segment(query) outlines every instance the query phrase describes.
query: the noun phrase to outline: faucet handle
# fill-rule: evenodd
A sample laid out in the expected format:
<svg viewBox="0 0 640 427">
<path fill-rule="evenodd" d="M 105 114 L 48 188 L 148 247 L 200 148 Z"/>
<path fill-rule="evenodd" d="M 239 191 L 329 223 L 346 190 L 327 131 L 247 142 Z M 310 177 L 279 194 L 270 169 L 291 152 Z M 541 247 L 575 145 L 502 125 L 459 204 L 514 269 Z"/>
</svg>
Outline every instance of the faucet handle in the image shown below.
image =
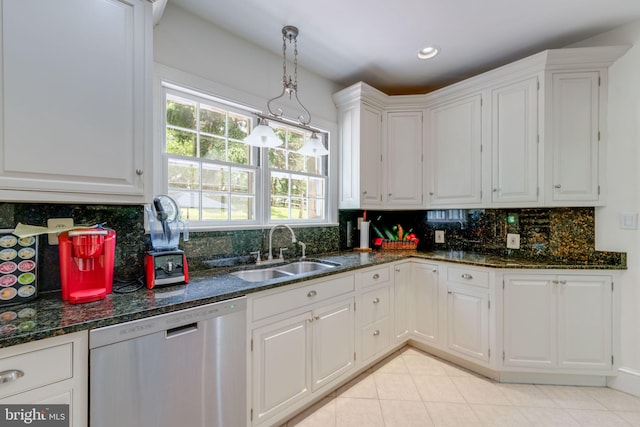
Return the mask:
<svg viewBox="0 0 640 427">
<path fill-rule="evenodd" d="M 252 251 L 254 252 L 249 252 L 250 255 L 256 255 L 256 264 L 260 264 L 261 262 L 261 252 L 259 251 Z"/>
<path fill-rule="evenodd" d="M 280 260 L 284 260 L 283 251 L 288 251 L 288 248 L 280 248 L 279 257 Z"/>
</svg>

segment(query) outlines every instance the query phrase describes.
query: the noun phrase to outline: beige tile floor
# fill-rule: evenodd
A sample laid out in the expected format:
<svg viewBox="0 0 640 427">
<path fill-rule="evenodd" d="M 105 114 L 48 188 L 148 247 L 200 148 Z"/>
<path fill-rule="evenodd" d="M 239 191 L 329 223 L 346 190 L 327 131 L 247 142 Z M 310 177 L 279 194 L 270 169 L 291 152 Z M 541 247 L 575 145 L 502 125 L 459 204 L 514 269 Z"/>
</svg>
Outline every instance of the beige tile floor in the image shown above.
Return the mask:
<svg viewBox="0 0 640 427">
<path fill-rule="evenodd" d="M 640 398 L 607 388 L 513 384 L 497 383 L 413 348 L 405 347 L 284 424 L 287 427 L 391 427 L 450 426 L 454 427 L 497 426 L 515 427 L 526 426 L 595 426 L 599 427 L 640 426 Z"/>
</svg>

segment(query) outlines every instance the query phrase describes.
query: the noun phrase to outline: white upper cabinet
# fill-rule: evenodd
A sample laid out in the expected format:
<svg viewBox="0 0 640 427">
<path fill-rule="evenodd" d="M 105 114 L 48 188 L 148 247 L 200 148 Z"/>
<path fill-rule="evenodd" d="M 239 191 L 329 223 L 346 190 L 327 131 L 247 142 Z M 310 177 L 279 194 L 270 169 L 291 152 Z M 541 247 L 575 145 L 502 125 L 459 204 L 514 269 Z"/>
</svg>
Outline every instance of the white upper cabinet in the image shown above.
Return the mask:
<svg viewBox="0 0 640 427">
<path fill-rule="evenodd" d="M 386 178 L 386 207 L 391 208 L 419 208 L 422 204 L 422 142 L 423 118 L 422 111 L 393 111 L 386 114 Z"/>
<path fill-rule="evenodd" d="M 427 163 L 427 171 L 428 205 L 433 207 L 441 205 L 460 206 L 468 204 L 479 204 L 481 200 L 481 109 L 482 96 L 478 95 L 471 95 L 433 106 L 427 110 L 427 121 L 428 137 L 426 141 Z"/>
<path fill-rule="evenodd" d="M 551 74 L 551 101 L 549 118 L 551 121 L 550 134 L 547 138 L 551 148 L 552 176 L 549 182 L 549 204 L 564 204 L 564 202 L 599 202 L 600 188 L 600 158 L 599 153 L 600 127 L 599 112 L 601 104 L 600 99 L 600 70 L 581 72 L 555 72 Z"/>
<path fill-rule="evenodd" d="M 492 156 L 491 179 L 491 203 L 537 203 L 539 191 L 538 185 L 538 78 L 536 76 L 497 87 L 491 90 L 491 151 Z"/>
<path fill-rule="evenodd" d="M 363 83 L 359 83 L 334 94 L 334 101 L 338 107 L 340 160 L 339 195 L 339 208 L 344 209 L 374 208 L 397 209 L 418 208 L 422 207 L 422 150 L 423 130 L 422 109 L 413 107 L 413 103 L 400 104 L 390 97 Z"/>
<path fill-rule="evenodd" d="M 4 200 L 22 201 L 139 203 L 145 201 L 145 191 L 151 183 L 150 157 L 146 151 L 150 146 L 152 39 L 151 4 L 145 0 L 59 0 L 51 2 L 34 0 L 0 0 L 2 9 L 1 28 L 0 113 L 2 118 L 0 140 L 0 197 Z"/>
</svg>

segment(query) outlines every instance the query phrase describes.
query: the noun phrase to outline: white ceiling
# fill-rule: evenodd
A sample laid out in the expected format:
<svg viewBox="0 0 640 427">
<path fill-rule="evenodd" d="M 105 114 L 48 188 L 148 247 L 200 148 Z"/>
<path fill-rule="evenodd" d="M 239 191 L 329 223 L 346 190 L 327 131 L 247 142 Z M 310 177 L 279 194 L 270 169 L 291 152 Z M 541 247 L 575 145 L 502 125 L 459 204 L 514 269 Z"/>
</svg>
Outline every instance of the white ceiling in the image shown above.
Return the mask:
<svg viewBox="0 0 640 427">
<path fill-rule="evenodd" d="M 340 0 L 168 0 L 173 4 L 183 8 L 242 38 L 281 55 L 282 49 L 281 28 L 286 25 L 296 25 L 300 31 L 298 38 L 299 65 L 343 86 L 362 80 L 389 94 L 423 93 L 546 49 L 563 47 L 640 18 L 640 0 Z M 437 45 L 442 53 L 430 61 L 421 61 L 416 58 L 418 50 L 427 45 Z"/>
</svg>

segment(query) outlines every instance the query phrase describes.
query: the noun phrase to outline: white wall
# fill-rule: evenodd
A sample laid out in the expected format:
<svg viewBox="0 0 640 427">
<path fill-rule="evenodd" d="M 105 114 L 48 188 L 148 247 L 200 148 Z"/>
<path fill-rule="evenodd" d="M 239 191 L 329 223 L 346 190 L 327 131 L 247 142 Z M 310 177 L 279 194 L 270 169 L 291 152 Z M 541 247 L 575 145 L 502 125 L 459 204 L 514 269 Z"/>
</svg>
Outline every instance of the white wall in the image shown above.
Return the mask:
<svg viewBox="0 0 640 427">
<path fill-rule="evenodd" d="M 623 273 L 620 285 L 622 289 L 622 304 L 621 337 L 622 352 L 620 356 L 621 369 L 618 376 L 609 381 L 609 386 L 640 396 L 640 303 L 640 230 L 622 230 L 619 226 L 619 215 L 623 212 L 640 212 L 640 175 L 638 171 L 640 164 L 640 20 L 614 30 L 583 41 L 569 47 L 616 45 L 632 45 L 631 49 L 609 68 L 609 82 L 608 136 L 606 143 L 608 180 L 607 206 L 596 209 L 596 246 L 598 250 L 622 251 L 627 253 L 628 270 Z"/>
</svg>

